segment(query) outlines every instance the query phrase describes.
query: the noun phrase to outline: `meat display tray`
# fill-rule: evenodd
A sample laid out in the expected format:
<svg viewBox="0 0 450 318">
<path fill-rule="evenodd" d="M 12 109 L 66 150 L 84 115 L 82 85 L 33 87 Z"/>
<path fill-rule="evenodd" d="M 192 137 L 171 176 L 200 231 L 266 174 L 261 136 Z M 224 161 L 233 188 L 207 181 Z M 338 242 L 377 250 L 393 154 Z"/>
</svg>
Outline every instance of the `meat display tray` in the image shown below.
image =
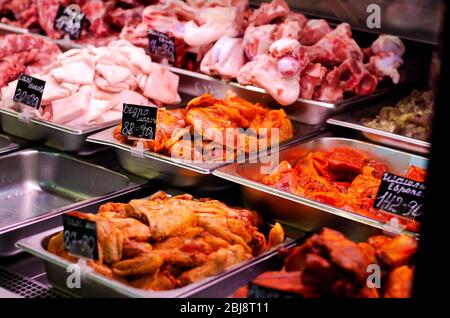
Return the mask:
<svg viewBox="0 0 450 318">
<path fill-rule="evenodd" d="M 250 85 L 242 85 L 236 82 L 229 82 L 203 74 L 174 67 L 168 69 L 180 76 L 179 91 L 188 94 L 197 96 L 208 92 L 218 98 L 223 98 L 226 94 L 228 90 L 235 92 L 238 96 L 243 98 L 252 102 L 260 102 L 269 106 L 280 107 L 276 102 L 264 89 Z M 298 122 L 311 125 L 317 125 L 322 124 L 332 115 L 346 111 L 356 106 L 365 104 L 388 96 L 391 91 L 390 87 L 378 87 L 373 94 L 368 96 L 358 96 L 347 98 L 342 101 L 335 103 L 317 101 L 309 99 L 299 98 L 294 104 L 283 107 L 290 118 Z M 410 77 L 407 82 L 399 84 L 399 86 L 409 85 L 414 80 Z M 413 77 L 411 74 L 407 76 Z"/>
<path fill-rule="evenodd" d="M 381 109 L 385 104 L 374 107 L 361 109 L 355 112 L 345 113 L 334 116 L 326 121 L 328 124 L 352 129 L 360 132 L 364 137 L 373 142 L 405 150 L 426 155 L 429 154 L 431 147 L 431 143 L 426 141 L 419 140 L 393 133 L 388 132 L 381 130 L 368 127 L 361 123 L 361 119 L 364 117 L 371 118 L 377 115 Z"/>
<path fill-rule="evenodd" d="M 13 142 L 9 137 L 4 135 L 0 135 L 0 155 L 10 152 L 20 149 L 21 146 L 18 144 Z"/>
<path fill-rule="evenodd" d="M 13 246 L 18 239 L 55 227 L 56 218 L 66 211 L 76 209 L 103 200 L 138 189 L 145 181 L 131 180 L 126 176 L 98 166 L 75 159 L 66 155 L 33 149 L 16 152 L 0 157 L 0 256 L 7 256 L 15 254 L 20 251 Z"/>
<path fill-rule="evenodd" d="M 233 164 L 216 170 L 213 174 L 226 180 L 240 184 L 244 202 L 251 208 L 257 210 L 285 223 L 307 232 L 314 232 L 326 226 L 339 230 L 355 241 L 359 241 L 372 235 L 379 234 L 380 230 L 387 229 L 386 224 L 376 220 L 353 213 L 325 204 L 321 203 L 284 191 L 276 189 L 258 182 L 262 176 L 261 172 L 262 162 L 268 162 L 264 157 L 261 162 L 255 163 Z M 322 150 L 329 151 L 335 147 L 348 147 L 355 150 L 360 150 L 371 155 L 375 159 L 379 159 L 386 163 L 391 173 L 398 174 L 405 173 L 411 164 L 425 169 L 428 163 L 427 159 L 419 156 L 356 140 L 334 137 L 329 134 L 325 134 L 311 140 L 293 145 L 280 151 L 279 156 L 279 162 L 286 160 L 292 163 L 310 151 Z M 418 236 L 418 234 L 404 230 L 400 230 L 403 234 Z"/>
<path fill-rule="evenodd" d="M 18 34 L 29 33 L 29 32 L 27 29 L 9 25 L 4 23 L 0 23 L 0 35 L 14 33 Z"/>
<path fill-rule="evenodd" d="M 116 121 L 89 126 L 83 127 L 69 127 L 38 119 L 22 119 L 18 112 L 5 109 L 0 109 L 0 118 L 2 129 L 8 134 L 32 141 L 44 142 L 46 146 L 62 151 L 74 153 L 92 152 L 92 145 L 86 143 L 86 139 L 90 134 L 115 125 L 120 121 Z"/>
<path fill-rule="evenodd" d="M 230 184 L 212 175 L 212 171 L 229 163 L 215 163 L 197 162 L 186 160 L 178 159 L 156 153 L 145 151 L 141 157 L 134 154 L 132 146 L 124 144 L 117 140 L 113 136 L 113 132 L 115 128 L 110 128 L 95 134 L 88 137 L 87 141 L 99 144 L 114 147 L 117 153 L 120 164 L 127 171 L 138 176 L 148 179 L 159 179 L 172 186 L 183 188 L 194 188 L 198 191 L 217 191 L 224 188 L 229 187 Z M 302 140 L 312 137 L 320 133 L 322 127 L 305 125 L 293 122 L 294 130 L 294 136 L 285 142 L 281 143 L 280 147 Z"/>
<path fill-rule="evenodd" d="M 124 297 L 147 298 L 174 298 L 195 297 L 203 294 L 201 290 L 227 287 L 222 290 L 229 292 L 234 288 L 239 286 L 236 281 L 231 281 L 228 279 L 235 271 L 250 268 L 254 262 L 270 257 L 278 253 L 276 248 L 234 266 L 221 273 L 183 287 L 168 291 L 147 291 L 132 287 L 122 283 L 107 278 L 101 275 L 96 273 L 90 268 L 85 265 L 80 265 L 82 274 L 80 288 L 68 290 L 66 282 L 69 274 L 66 270 L 71 263 L 66 260 L 47 251 L 46 248 L 51 237 L 64 228 L 58 227 L 30 237 L 21 240 L 17 243 L 17 247 L 41 259 L 45 262 L 45 266 L 47 278 L 54 287 L 70 293 L 75 293 L 83 297 Z M 294 239 L 286 238 L 285 242 L 280 245 L 279 248 L 289 248 L 296 244 L 300 239 L 304 237 L 304 234 L 297 231 Z M 251 277 L 256 277 L 260 272 L 253 271 Z M 217 291 L 207 297 L 213 297 L 221 291 Z"/>
</svg>

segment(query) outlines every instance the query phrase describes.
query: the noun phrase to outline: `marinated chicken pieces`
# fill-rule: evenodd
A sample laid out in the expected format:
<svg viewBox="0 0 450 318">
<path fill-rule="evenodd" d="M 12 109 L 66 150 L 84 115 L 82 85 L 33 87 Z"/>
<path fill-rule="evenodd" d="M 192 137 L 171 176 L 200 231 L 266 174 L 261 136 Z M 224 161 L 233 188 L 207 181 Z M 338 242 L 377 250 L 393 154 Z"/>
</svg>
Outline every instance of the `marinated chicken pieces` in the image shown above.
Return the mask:
<svg viewBox="0 0 450 318">
<path fill-rule="evenodd" d="M 372 159 L 363 152 L 343 147 L 337 147 L 328 151 L 313 151 L 306 154 L 295 162 L 282 161 L 274 171 L 260 180 L 261 183 L 286 191 L 326 204 L 332 205 L 347 211 L 355 213 L 387 223 L 394 215 L 384 212 L 373 207 L 383 174 L 389 170 L 383 162 Z M 405 176 L 416 181 L 424 182 L 426 177 L 426 170 L 411 165 Z M 409 230 L 418 232 L 420 223 L 411 219 L 399 218 L 399 222 Z"/>
<path fill-rule="evenodd" d="M 411 297 L 414 269 L 411 264 L 411 260 L 417 249 L 417 242 L 414 238 L 407 236 L 397 236 L 393 238 L 382 235 L 369 238 L 368 242 L 356 243 L 345 237 L 342 233 L 325 227 L 319 234 L 315 234 L 303 244 L 290 250 L 286 256 L 283 269 L 278 272 L 265 272 L 252 281 L 250 286 L 267 290 L 288 293 L 292 296 L 307 298 L 329 297 L 348 298 L 404 298 Z M 370 269 L 369 265 L 377 265 L 380 269 L 380 286 L 373 286 L 367 282 L 373 283 L 370 276 L 374 271 Z M 234 297 L 253 297 L 250 287 L 244 286 L 235 293 Z M 390 257 L 386 258 L 386 251 L 389 251 Z M 393 259 L 402 261 L 392 263 Z"/>
<path fill-rule="evenodd" d="M 150 151 L 177 158 L 189 160 L 226 161 L 242 155 L 268 150 L 271 146 L 290 139 L 294 133 L 292 123 L 283 109 L 273 110 L 258 103 L 254 104 L 238 97 L 229 95 L 222 100 L 214 98 L 207 93 L 191 100 L 185 109 L 158 109 L 156 136 L 154 140 L 143 140 L 144 148 Z M 114 130 L 114 138 L 122 142 L 134 145 L 138 142 L 121 134 L 121 124 Z"/>
<path fill-rule="evenodd" d="M 220 201 L 209 199 L 195 200 L 191 195 L 187 194 L 172 197 L 163 192 L 157 192 L 149 198 L 131 201 L 127 204 L 119 203 L 107 203 L 101 206 L 97 214 L 89 214 L 73 211 L 68 215 L 96 222 L 99 259 L 87 263 L 98 273 L 136 287 L 148 290 L 169 290 L 189 284 L 220 273 L 233 266 L 261 253 L 270 248 L 284 242 L 284 229 L 277 223 L 270 232 L 268 242 L 263 234 L 257 228 L 262 225 L 262 221 L 256 213 L 249 210 L 230 207 Z M 63 231 L 51 238 L 47 247 L 48 251 L 73 262 L 78 259 L 64 249 Z"/>
</svg>

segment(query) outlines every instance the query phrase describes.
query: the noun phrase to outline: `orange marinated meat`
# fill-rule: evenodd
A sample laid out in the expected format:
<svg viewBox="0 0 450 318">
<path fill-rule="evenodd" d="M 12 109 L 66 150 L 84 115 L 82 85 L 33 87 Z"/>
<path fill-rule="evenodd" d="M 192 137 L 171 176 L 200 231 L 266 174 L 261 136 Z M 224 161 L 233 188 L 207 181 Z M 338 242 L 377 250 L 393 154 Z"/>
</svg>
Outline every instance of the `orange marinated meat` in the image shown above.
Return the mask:
<svg viewBox="0 0 450 318">
<path fill-rule="evenodd" d="M 311 199 L 322 203 L 327 204 L 383 222 L 389 222 L 393 215 L 374 208 L 374 204 L 384 171 L 388 171 L 387 165 L 381 161 L 373 159 L 361 151 L 343 147 L 337 147 L 328 151 L 312 151 L 300 158 L 295 162 L 282 161 L 274 171 L 260 180 L 261 183 Z M 426 170 L 411 165 L 405 176 L 416 181 L 424 181 L 426 177 Z M 399 222 L 409 230 L 418 232 L 420 224 L 414 220 L 400 218 Z"/>
<path fill-rule="evenodd" d="M 157 114 L 156 135 L 154 140 L 141 139 L 146 150 L 182 159 L 201 159 L 211 161 L 226 161 L 243 155 L 265 150 L 275 145 L 292 138 L 294 134 L 294 129 L 291 121 L 283 109 L 274 110 L 258 103 L 254 104 L 235 96 L 229 95 L 222 99 L 217 99 L 207 93 L 191 100 L 185 108 L 169 109 L 159 108 Z M 122 135 L 121 130 L 122 128 L 120 124 L 113 133 L 113 137 L 122 143 L 129 144 L 135 146 L 140 139 Z"/>
</svg>

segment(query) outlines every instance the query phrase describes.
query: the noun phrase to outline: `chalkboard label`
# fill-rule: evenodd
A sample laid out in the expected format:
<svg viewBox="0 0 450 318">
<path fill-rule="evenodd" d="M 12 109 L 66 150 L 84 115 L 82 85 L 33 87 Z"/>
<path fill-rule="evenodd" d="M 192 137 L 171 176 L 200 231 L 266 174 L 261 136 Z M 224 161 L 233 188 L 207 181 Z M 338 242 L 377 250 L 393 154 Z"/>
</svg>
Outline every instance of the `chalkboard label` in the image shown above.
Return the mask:
<svg viewBox="0 0 450 318">
<path fill-rule="evenodd" d="M 152 140 L 155 138 L 157 115 L 157 108 L 150 106 L 145 106 L 129 104 L 123 104 L 122 127 L 121 134 L 128 137 L 132 137 L 150 140 Z"/>
<path fill-rule="evenodd" d="M 374 204 L 374 208 L 378 209 L 412 219 L 418 219 L 423 213 L 423 206 L 425 191 L 425 183 L 420 182 L 386 172 L 383 175 L 381 183 Z"/>
<path fill-rule="evenodd" d="M 97 234 L 95 222 L 64 214 L 63 216 L 64 236 L 64 249 L 72 254 L 94 259 L 98 259 Z"/>
<path fill-rule="evenodd" d="M 168 35 L 162 32 L 152 30 L 148 30 L 149 48 L 149 52 L 151 56 L 156 57 L 163 58 L 167 58 L 169 62 L 175 62 L 176 56 L 176 49 L 175 38 Z"/>
<path fill-rule="evenodd" d="M 86 17 L 85 13 L 81 12 L 80 8 L 77 4 L 72 4 L 65 7 L 60 5 L 54 22 L 54 30 L 62 31 L 70 35 L 70 39 L 79 39 L 80 37 L 84 22 Z"/>
<path fill-rule="evenodd" d="M 20 74 L 16 88 L 13 98 L 14 102 L 23 104 L 38 109 L 40 106 L 45 86 L 45 81 L 23 74 Z"/>
<path fill-rule="evenodd" d="M 250 283 L 247 298 L 299 298 L 299 295 L 298 295 L 294 293 L 277 290 L 264 287 L 254 284 Z"/>
</svg>

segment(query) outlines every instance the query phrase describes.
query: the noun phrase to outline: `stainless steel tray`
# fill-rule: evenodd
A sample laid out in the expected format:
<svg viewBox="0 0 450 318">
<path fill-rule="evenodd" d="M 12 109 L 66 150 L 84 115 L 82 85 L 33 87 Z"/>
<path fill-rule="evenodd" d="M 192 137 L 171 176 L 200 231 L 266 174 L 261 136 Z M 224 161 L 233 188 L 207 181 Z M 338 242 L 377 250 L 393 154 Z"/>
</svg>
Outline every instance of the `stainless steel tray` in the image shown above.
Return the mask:
<svg viewBox="0 0 450 318">
<path fill-rule="evenodd" d="M 360 132 L 365 137 L 371 141 L 393 147 L 426 155 L 430 153 L 432 143 L 407 137 L 397 134 L 388 132 L 381 130 L 368 127 L 361 124 L 361 117 L 370 117 L 379 113 L 380 110 L 385 104 L 376 107 L 366 108 L 353 113 L 346 113 L 335 116 L 327 120 L 327 124 L 353 129 Z"/>
<path fill-rule="evenodd" d="M 145 182 L 131 181 L 128 177 L 96 165 L 90 164 L 65 155 L 32 149 L 17 152 L 0 157 L 0 256 L 7 256 L 15 254 L 20 251 L 14 247 L 14 243 L 21 238 L 54 227 L 57 217 L 65 211 L 76 209 L 96 202 L 114 197 L 118 195 L 136 190 Z"/>
<path fill-rule="evenodd" d="M 112 126 L 116 125 L 118 121 L 83 127 L 69 127 L 38 119 L 31 119 L 27 122 L 20 119 L 19 113 L 5 109 L 0 109 L 0 119 L 3 130 L 7 133 L 27 140 L 44 142 L 46 146 L 62 151 L 71 152 L 78 152 L 89 151 L 92 146 L 86 143 L 86 137 L 93 133 Z"/>
<path fill-rule="evenodd" d="M 142 158 L 132 154 L 133 147 L 122 143 L 116 140 L 113 136 L 114 127 L 87 137 L 87 141 L 103 145 L 115 147 L 120 163 L 125 170 L 133 174 L 149 179 L 159 179 L 175 187 L 187 188 L 194 187 L 199 191 L 217 191 L 224 188 L 229 187 L 230 184 L 213 176 L 211 173 L 216 169 L 228 163 L 204 163 L 178 159 L 147 151 L 143 153 Z M 293 122 L 294 128 L 294 136 L 290 139 L 282 143 L 280 147 L 306 139 L 316 135 L 320 133 L 321 127 L 315 126 L 305 125 Z"/>
<path fill-rule="evenodd" d="M 22 34 L 25 33 L 29 33 L 28 29 L 12 26 L 4 23 L 0 23 L 0 35 L 12 33 Z"/>
<path fill-rule="evenodd" d="M 180 76 L 179 91 L 188 94 L 196 96 L 206 93 L 209 93 L 219 98 L 223 98 L 229 89 L 239 96 L 247 100 L 254 102 L 262 102 L 269 106 L 274 106 L 279 107 L 275 100 L 261 88 L 249 85 L 242 85 L 235 82 L 229 82 L 203 74 L 174 67 L 169 67 L 170 70 Z M 387 96 L 391 89 L 388 87 L 379 87 L 371 96 L 354 97 L 348 98 L 340 102 L 334 103 L 322 102 L 309 99 L 299 98 L 294 104 L 284 107 L 286 112 L 290 118 L 301 123 L 312 125 L 317 125 L 322 124 L 332 115 L 342 112 L 359 105 Z M 407 85 L 414 80 L 410 78 L 407 83 L 403 83 L 398 85 Z"/>
<path fill-rule="evenodd" d="M 13 142 L 9 137 L 10 136 L 0 135 L 0 155 L 10 152 L 20 149 L 21 146 L 18 144 Z"/>
<path fill-rule="evenodd" d="M 314 232 L 325 226 L 338 229 L 352 239 L 358 241 L 379 233 L 379 230 L 387 229 L 384 223 L 325 204 L 301 197 L 294 194 L 276 189 L 258 182 L 262 178 L 261 171 L 262 162 L 255 163 L 233 164 L 216 170 L 213 174 L 226 180 L 240 184 L 244 202 L 251 208 L 267 214 L 271 217 L 307 232 Z M 374 159 L 380 159 L 386 162 L 391 173 L 404 174 L 410 165 L 426 168 L 428 160 L 425 158 L 360 141 L 335 137 L 330 137 L 329 133 L 305 142 L 293 145 L 280 151 L 279 156 L 279 161 L 287 160 L 293 162 L 310 151 L 319 150 L 329 150 L 335 147 L 351 147 L 371 154 Z M 418 236 L 419 235 L 402 229 L 403 234 Z"/>
<path fill-rule="evenodd" d="M 69 274 L 66 270 L 71 263 L 66 260 L 48 252 L 46 248 L 51 237 L 63 229 L 61 226 L 21 240 L 17 243 L 17 247 L 42 259 L 45 263 L 47 277 L 51 284 L 56 288 L 85 297 L 125 297 L 148 298 L 175 298 L 192 296 L 198 293 L 204 288 L 210 288 L 215 285 L 215 281 L 222 282 L 233 272 L 242 268 L 248 268 L 254 262 L 271 256 L 277 253 L 276 249 L 271 250 L 232 267 L 220 274 L 206 278 L 200 281 L 174 290 L 166 291 L 147 291 L 135 288 L 105 277 L 96 273 L 90 268 L 82 268 L 81 288 L 69 290 L 66 283 Z M 296 243 L 291 238 L 286 238 L 285 242 L 278 247 L 290 247 Z M 208 297 L 214 297 L 213 294 Z"/>
</svg>

